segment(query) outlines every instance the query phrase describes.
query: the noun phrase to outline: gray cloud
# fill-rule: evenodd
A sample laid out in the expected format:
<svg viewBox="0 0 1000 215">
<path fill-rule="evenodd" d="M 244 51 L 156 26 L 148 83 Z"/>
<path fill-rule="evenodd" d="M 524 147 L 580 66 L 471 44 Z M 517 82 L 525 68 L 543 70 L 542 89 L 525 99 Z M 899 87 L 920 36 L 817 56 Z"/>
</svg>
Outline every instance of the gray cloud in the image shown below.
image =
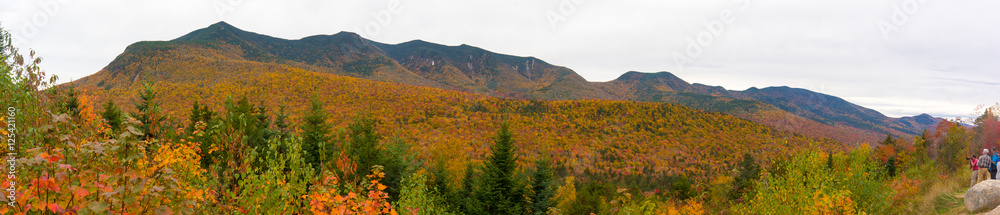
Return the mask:
<svg viewBox="0 0 1000 215">
<path fill-rule="evenodd" d="M 66 81 L 80 78 L 98 71 L 133 42 L 148 40 L 169 40 L 222 20 L 246 30 L 288 39 L 347 31 L 357 32 L 372 40 L 395 43 L 418 39 L 450 45 L 469 44 L 505 54 L 537 57 L 575 70 L 591 81 L 612 80 L 625 71 L 670 71 L 689 81 L 741 90 L 749 87 L 792 86 L 835 95 L 893 116 L 927 113 L 940 116 L 967 116 L 978 104 L 992 104 L 1000 99 L 1000 30 L 991 26 L 999 18 L 1000 2 L 987 0 L 947 1 L 888 0 L 750 1 L 737 0 L 697 1 L 516 0 L 512 1 L 405 0 L 345 1 L 279 1 L 229 0 L 129 1 L 12 0 L 0 2 L 0 19 L 4 28 L 12 31 L 23 47 L 35 49 L 46 59 L 42 67 Z M 674 53 L 684 55 L 694 39 L 696 44 L 700 36 L 711 40 L 680 69 L 675 62 Z M 715 28 L 725 14 L 731 19 L 719 29 Z"/>
</svg>

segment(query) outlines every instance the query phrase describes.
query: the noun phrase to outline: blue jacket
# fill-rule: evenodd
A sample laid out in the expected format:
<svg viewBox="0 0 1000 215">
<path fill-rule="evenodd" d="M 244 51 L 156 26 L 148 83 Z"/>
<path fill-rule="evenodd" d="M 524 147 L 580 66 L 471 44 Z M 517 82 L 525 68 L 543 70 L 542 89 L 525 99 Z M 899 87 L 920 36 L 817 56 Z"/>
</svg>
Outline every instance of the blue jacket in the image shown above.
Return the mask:
<svg viewBox="0 0 1000 215">
<path fill-rule="evenodd" d="M 992 154 L 992 159 L 993 163 L 990 168 L 992 170 L 997 170 L 997 162 L 1000 161 L 1000 156 L 998 156 L 995 152 L 993 156 Z"/>
</svg>

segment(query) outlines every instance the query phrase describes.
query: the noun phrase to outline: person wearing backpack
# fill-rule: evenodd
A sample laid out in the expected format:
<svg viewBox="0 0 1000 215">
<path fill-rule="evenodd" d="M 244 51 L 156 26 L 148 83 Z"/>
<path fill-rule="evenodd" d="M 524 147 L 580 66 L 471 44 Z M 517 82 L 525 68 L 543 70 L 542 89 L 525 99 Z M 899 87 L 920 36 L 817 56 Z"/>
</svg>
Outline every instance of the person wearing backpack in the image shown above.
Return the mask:
<svg viewBox="0 0 1000 215">
<path fill-rule="evenodd" d="M 993 163 L 992 158 L 993 157 L 989 155 L 989 150 L 984 148 L 982 152 L 982 155 L 978 158 L 978 162 L 979 172 L 977 176 L 976 184 L 989 179 L 990 178 L 989 173 L 989 169 L 990 167 Z"/>
</svg>

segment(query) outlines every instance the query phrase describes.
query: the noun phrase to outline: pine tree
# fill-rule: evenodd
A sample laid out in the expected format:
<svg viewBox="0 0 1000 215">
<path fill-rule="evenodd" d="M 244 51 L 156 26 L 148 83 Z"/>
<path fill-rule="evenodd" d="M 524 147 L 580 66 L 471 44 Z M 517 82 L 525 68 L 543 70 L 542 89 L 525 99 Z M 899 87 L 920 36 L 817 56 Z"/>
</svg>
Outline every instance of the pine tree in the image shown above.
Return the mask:
<svg viewBox="0 0 1000 215">
<path fill-rule="evenodd" d="M 602 211 L 607 211 L 604 204 L 604 200 L 610 187 L 602 182 L 591 180 L 581 186 L 577 194 L 575 203 L 571 206 L 567 212 L 567 214 L 582 214 L 599 213 Z"/>
<path fill-rule="evenodd" d="M 452 189 L 448 182 L 452 179 L 443 160 L 438 160 L 429 171 L 432 177 L 429 186 L 439 195 L 443 197 L 444 204 L 448 206 L 452 210 L 459 210 L 462 204 L 460 201 L 465 196 L 459 196 L 458 190 Z"/>
<path fill-rule="evenodd" d="M 275 153 L 279 154 L 283 154 L 288 152 L 289 147 L 286 140 L 290 139 L 290 125 L 287 119 L 289 115 L 286 110 L 286 106 L 282 105 L 279 105 L 279 110 L 276 114 L 274 124 L 277 130 L 274 133 L 275 137 L 278 141 L 277 151 Z"/>
<path fill-rule="evenodd" d="M 157 138 L 160 131 L 160 124 L 165 118 L 161 113 L 160 106 L 159 108 L 160 103 L 156 99 L 157 93 L 150 82 L 143 83 L 144 90 L 140 92 L 140 101 L 135 104 L 136 109 L 138 112 L 134 114 L 138 120 L 142 122 L 141 129 L 144 134 L 144 138 L 148 140 Z"/>
<path fill-rule="evenodd" d="M 364 116 L 357 119 L 348 126 L 348 134 L 350 138 L 347 150 L 348 155 L 357 163 L 357 169 L 356 176 L 364 176 L 368 169 L 374 165 L 384 165 L 382 157 L 382 151 L 378 144 L 382 137 L 375 132 L 376 121 L 370 117 Z"/>
<path fill-rule="evenodd" d="M 242 135 L 240 139 L 246 147 L 246 150 L 251 150 L 255 152 L 259 155 L 265 155 L 268 142 L 275 134 L 270 128 L 270 120 L 267 111 L 262 102 L 258 105 L 251 104 L 246 96 L 243 96 L 234 103 L 227 100 L 226 108 L 228 112 L 228 116 L 226 120 L 226 128 L 235 130 L 235 134 Z M 253 161 L 252 165 L 256 168 L 262 168 L 265 162 L 266 156 L 259 156 L 258 159 Z"/>
<path fill-rule="evenodd" d="M 190 115 L 189 116 L 189 124 L 185 131 L 188 136 L 192 138 L 192 142 L 197 142 L 202 153 L 200 161 L 202 168 L 208 169 L 213 163 L 213 159 L 221 152 L 215 152 L 209 153 L 210 149 L 214 145 L 216 141 L 210 133 L 214 133 L 212 125 L 216 124 L 217 120 L 214 120 L 215 116 L 215 113 L 209 109 L 208 105 L 202 105 L 197 101 L 195 101 L 192 106 Z M 205 127 L 197 127 L 200 122 Z"/>
<path fill-rule="evenodd" d="M 927 136 L 930 131 L 925 129 L 922 133 L 914 138 L 913 143 L 916 153 L 915 157 L 915 161 L 921 163 L 926 162 L 929 157 L 927 149 Z"/>
<path fill-rule="evenodd" d="M 753 185 L 755 181 L 759 179 L 761 170 L 760 171 L 760 166 L 756 162 L 750 153 L 745 153 L 742 160 L 738 163 L 738 174 L 733 183 L 734 187 L 731 199 L 735 200 L 741 198 L 745 194 L 749 193 L 753 194 Z"/>
<path fill-rule="evenodd" d="M 284 139 L 289 137 L 290 129 L 289 130 L 290 124 L 288 121 L 288 117 L 287 108 L 285 105 L 279 105 L 279 109 L 275 116 L 274 124 L 278 130 L 276 134 L 278 139 Z"/>
<path fill-rule="evenodd" d="M 884 165 L 885 172 L 889 178 L 892 178 L 896 176 L 897 162 L 895 158 L 896 157 L 889 157 Z"/>
<path fill-rule="evenodd" d="M 894 145 L 896 143 L 896 139 L 893 138 L 891 134 L 888 134 L 886 138 L 878 143 L 885 145 Z"/>
<path fill-rule="evenodd" d="M 519 214 L 523 212 L 521 207 L 524 201 L 521 189 L 517 188 L 517 183 L 514 178 L 514 171 L 517 165 L 516 161 L 517 159 L 511 133 L 507 124 L 502 124 L 498 131 L 489 155 L 484 166 L 483 178 L 477 196 L 483 207 L 483 213 L 488 214 Z"/>
<path fill-rule="evenodd" d="M 456 192 L 457 200 L 458 211 L 464 214 L 482 214 L 482 206 L 479 201 L 479 199 L 475 195 L 479 193 L 475 186 L 477 178 L 476 177 L 476 171 L 477 167 L 470 163 L 465 168 L 461 189 Z"/>
<path fill-rule="evenodd" d="M 262 155 L 266 152 L 268 141 L 275 136 L 275 132 L 270 129 L 270 117 L 267 112 L 267 110 L 262 101 L 256 106 L 246 104 L 250 106 L 249 121 L 251 121 L 251 125 L 246 128 L 245 132 L 248 138 L 248 145 L 259 154 Z M 261 157 L 262 161 L 265 158 Z"/>
<path fill-rule="evenodd" d="M 368 169 L 372 166 L 377 165 L 382 165 L 385 169 L 385 176 L 382 181 L 388 187 L 385 191 L 390 195 L 390 199 L 394 199 L 398 197 L 400 184 L 404 173 L 407 167 L 403 161 L 407 150 L 406 146 L 399 140 L 389 141 L 384 145 L 379 143 L 383 140 L 382 135 L 377 132 L 378 121 L 366 115 L 362 115 L 356 119 L 353 123 L 348 126 L 348 132 L 349 142 L 346 149 L 347 154 L 350 155 L 352 160 L 356 162 L 358 171 L 353 175 L 358 176 L 366 175 L 364 169 Z"/>
<path fill-rule="evenodd" d="M 122 114 L 120 109 L 115 105 L 113 100 L 109 98 L 108 102 L 104 104 L 104 109 L 102 113 L 102 117 L 106 122 L 113 133 L 119 131 L 122 123 Z"/>
<path fill-rule="evenodd" d="M 64 110 L 71 116 L 75 119 L 79 118 L 80 108 L 80 104 L 77 96 L 78 92 L 77 91 L 71 82 L 68 87 L 66 95 L 67 97 L 64 103 Z"/>
<path fill-rule="evenodd" d="M 542 158 L 537 160 L 535 165 L 536 167 L 532 177 L 532 187 L 533 191 L 531 210 L 534 214 L 539 215 L 545 214 L 553 204 L 551 200 L 554 195 L 555 191 L 552 187 L 552 171 L 548 159 Z"/>
<path fill-rule="evenodd" d="M 327 136 L 330 131 L 330 127 L 326 121 L 327 117 L 320 102 L 314 99 L 311 102 L 310 110 L 307 116 L 303 117 L 302 132 L 303 139 L 302 144 L 302 148 L 305 162 L 311 165 L 317 171 L 322 171 L 320 156 L 321 156 L 320 145 L 326 145 L 330 137 Z"/>
<path fill-rule="evenodd" d="M 201 121 L 201 116 L 202 114 L 199 102 L 198 101 L 194 101 L 192 105 L 192 106 L 189 117 L 189 123 L 187 127 L 185 128 L 185 132 L 189 135 L 193 135 L 197 122 Z"/>
</svg>

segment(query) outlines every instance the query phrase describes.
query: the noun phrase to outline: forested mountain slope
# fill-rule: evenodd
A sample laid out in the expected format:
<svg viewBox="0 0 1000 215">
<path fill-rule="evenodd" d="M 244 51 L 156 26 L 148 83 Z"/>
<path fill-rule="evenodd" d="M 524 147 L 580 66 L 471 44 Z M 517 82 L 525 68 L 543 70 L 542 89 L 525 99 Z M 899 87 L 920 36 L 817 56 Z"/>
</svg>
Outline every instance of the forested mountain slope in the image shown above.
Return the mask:
<svg viewBox="0 0 1000 215">
<path fill-rule="evenodd" d="M 906 137 L 918 134 L 927 128 L 931 128 L 942 120 L 925 114 L 917 117 L 889 118 L 876 111 L 846 101 L 840 98 L 803 89 L 784 87 L 751 88 L 744 91 L 727 90 L 721 87 L 689 83 L 668 72 L 651 73 L 628 72 L 613 81 L 592 83 L 619 99 L 642 101 L 653 101 L 679 104 L 706 110 L 730 113 L 741 117 L 759 122 L 813 135 L 832 138 L 847 142 L 864 142 L 873 143 L 888 134 Z M 776 121 L 798 118 L 806 118 L 793 123 Z"/>
<path fill-rule="evenodd" d="M 296 122 L 307 109 L 309 99 L 314 97 L 322 103 L 335 127 L 342 127 L 359 115 L 372 115 L 379 121 L 380 133 L 398 138 L 413 146 L 412 151 L 422 158 L 452 161 L 457 175 L 466 160 L 481 160 L 491 136 L 500 121 L 511 122 L 516 143 L 526 158 L 523 166 L 529 166 L 538 153 L 550 154 L 568 172 L 579 174 L 685 174 L 700 178 L 717 171 L 728 171 L 743 153 L 752 152 L 771 157 L 812 145 L 838 149 L 845 146 L 830 140 L 816 139 L 723 114 L 704 111 L 678 105 L 649 102 L 600 100 L 556 101 L 507 99 L 443 89 L 369 80 L 307 70 L 275 62 L 270 63 L 248 60 L 244 56 L 215 52 L 198 43 L 160 44 L 143 52 L 151 56 L 126 63 L 119 58 L 111 67 L 142 68 L 146 65 L 155 65 L 155 69 L 138 69 L 139 74 L 115 73 L 129 69 L 106 69 L 94 75 L 73 82 L 75 87 L 94 97 L 87 99 L 92 107 L 98 107 L 109 98 L 120 104 L 130 104 L 136 101 L 143 82 L 153 83 L 168 121 L 178 125 L 185 124 L 192 103 L 196 101 L 220 111 L 225 100 L 247 96 L 252 104 L 260 104 L 272 113 L 285 104 L 292 120 Z M 122 105 L 124 110 L 131 111 L 131 105 Z M 710 161 L 700 158 L 719 157 Z M 126 51 L 123 56 L 134 54 Z"/>
<path fill-rule="evenodd" d="M 847 143 L 875 142 L 888 134 L 907 137 L 931 126 L 941 119 L 923 120 L 893 119 L 835 97 L 806 90 L 783 87 L 732 91 L 723 88 L 689 83 L 669 73 L 649 73 L 629 72 L 610 82 L 588 82 L 569 68 L 552 65 L 533 57 L 519 57 L 495 53 L 468 45 L 448 46 L 417 40 L 393 45 L 371 41 L 349 32 L 312 36 L 296 40 L 287 40 L 244 31 L 222 21 L 206 28 L 197 30 L 171 41 L 148 41 L 135 43 L 100 72 L 80 80 L 81 85 L 93 85 L 113 92 L 137 86 L 144 80 L 171 82 L 193 91 L 209 94 L 205 87 L 226 83 L 227 78 L 237 76 L 262 77 L 262 72 L 246 74 L 247 71 L 301 70 L 417 86 L 431 87 L 502 98 L 556 100 L 598 99 L 662 102 L 729 114 L 756 122 L 821 138 L 831 138 Z M 209 80 L 198 84 L 186 83 L 196 79 Z"/>
</svg>

